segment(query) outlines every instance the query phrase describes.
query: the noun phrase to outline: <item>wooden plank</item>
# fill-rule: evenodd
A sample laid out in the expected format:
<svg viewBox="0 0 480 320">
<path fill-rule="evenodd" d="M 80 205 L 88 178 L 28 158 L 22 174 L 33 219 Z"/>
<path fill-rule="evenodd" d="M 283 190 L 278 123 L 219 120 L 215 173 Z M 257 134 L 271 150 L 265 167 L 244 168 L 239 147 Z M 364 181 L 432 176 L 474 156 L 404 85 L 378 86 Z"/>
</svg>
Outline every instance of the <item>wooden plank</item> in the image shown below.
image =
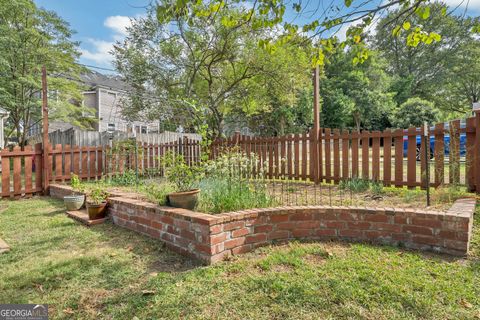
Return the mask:
<svg viewBox="0 0 480 320">
<path fill-rule="evenodd" d="M 294 137 L 294 167 L 295 171 L 294 176 L 295 180 L 299 180 L 300 176 L 300 136 L 297 132 Z"/>
<path fill-rule="evenodd" d="M 323 172 L 324 174 L 323 165 L 323 129 L 320 128 L 317 138 L 317 145 L 316 150 L 317 154 L 316 156 L 317 162 L 318 174 L 317 183 L 321 183 L 323 180 Z"/>
<path fill-rule="evenodd" d="M 307 150 L 307 143 L 308 139 L 307 134 L 308 133 L 304 132 L 301 137 L 302 145 L 302 160 L 301 158 L 302 171 L 301 175 L 303 180 L 306 181 L 306 180 L 309 175 L 307 172 Z"/>
<path fill-rule="evenodd" d="M 35 171 L 35 189 L 40 190 L 42 190 L 43 173 L 42 168 L 43 170 L 42 158 L 43 160 L 42 153 L 42 145 L 41 143 L 37 143 L 34 147 L 35 151 L 36 154 L 34 159 L 35 163 L 34 165 Z"/>
<path fill-rule="evenodd" d="M 350 164 L 349 155 L 350 144 L 349 137 L 349 132 L 348 130 L 344 130 L 341 136 L 342 140 L 342 180 L 345 180 L 344 181 L 349 179 L 349 162 Z"/>
<path fill-rule="evenodd" d="M 412 127 L 407 130 L 408 135 L 407 156 L 407 180 L 409 188 L 414 188 L 416 180 L 416 165 L 417 161 L 416 156 L 416 147 L 417 149 L 416 140 L 416 132 L 417 134 L 416 128 Z"/>
<path fill-rule="evenodd" d="M 62 152 L 62 153 L 59 153 L 55 154 L 55 176 L 54 180 L 56 181 L 60 181 L 62 180 L 64 175 L 63 170 L 63 159 L 62 145 L 60 144 L 56 144 L 55 147 L 55 151 L 58 152 Z"/>
<path fill-rule="evenodd" d="M 403 131 L 402 129 L 399 129 L 394 132 L 395 154 L 395 186 L 397 187 L 401 187 L 403 186 L 402 182 L 404 181 L 403 174 L 403 166 L 404 156 L 403 152 L 404 148 Z"/>
<path fill-rule="evenodd" d="M 64 153 L 64 165 L 63 163 L 64 171 L 64 175 L 70 177 L 72 169 L 71 154 L 71 146 L 67 144 L 68 145 L 65 145 L 63 149 Z"/>
<path fill-rule="evenodd" d="M 282 136 L 281 139 L 281 161 L 281 175 L 283 179 L 285 178 L 286 174 L 286 136 Z"/>
<path fill-rule="evenodd" d="M 480 112 L 477 111 L 475 114 L 475 126 L 476 130 L 475 135 L 475 158 L 474 156 L 475 167 L 474 171 L 475 179 L 476 193 L 479 194 L 480 192 Z"/>
<path fill-rule="evenodd" d="M 17 157 L 13 157 L 13 176 L 14 192 L 14 196 L 18 196 L 21 195 L 21 170 L 22 172 L 21 163 L 21 156 L 15 156 Z M 12 149 L 15 151 L 19 151 L 22 149 L 18 146 L 16 146 Z"/>
<path fill-rule="evenodd" d="M 9 153 L 7 149 L 5 149 L 1 151 L 1 155 L 2 175 L 2 197 L 9 197 L 10 195 L 10 161 L 11 157 L 8 156 Z"/>
<path fill-rule="evenodd" d="M 435 125 L 435 133 L 434 137 L 435 137 L 434 147 L 435 169 L 435 181 L 434 179 L 435 186 L 444 185 L 444 172 L 445 150 L 445 145 L 444 126 L 443 122 Z"/>
<path fill-rule="evenodd" d="M 388 129 L 383 132 L 383 182 L 384 186 L 390 186 L 391 184 L 391 167 L 392 153 L 391 155 L 392 139 L 391 131 L 392 130 Z"/>
<path fill-rule="evenodd" d="M 333 180 L 335 184 L 339 184 L 338 183 L 340 179 L 340 147 L 339 143 L 340 133 L 339 129 L 334 129 L 333 132 L 333 167 L 334 165 L 333 172 Z"/>
<path fill-rule="evenodd" d="M 469 192 L 474 192 L 475 190 L 475 130 L 475 117 L 471 117 L 466 120 L 466 169 L 465 167 L 466 184 Z"/>
<path fill-rule="evenodd" d="M 98 175 L 97 173 L 96 162 L 96 150 L 91 150 L 89 156 L 89 179 L 93 179 L 95 180 Z"/>
<path fill-rule="evenodd" d="M 81 177 L 85 179 L 85 178 L 88 179 L 88 148 L 86 147 L 82 147 L 81 150 L 82 150 L 81 157 L 82 161 L 81 159 Z"/>
<path fill-rule="evenodd" d="M 449 184 L 460 184 L 460 120 L 450 121 L 450 153 L 449 160 L 450 158 L 449 165 Z"/>
<path fill-rule="evenodd" d="M 331 181 L 332 176 L 331 171 L 331 129 L 329 128 L 325 128 L 325 181 L 328 183 L 332 182 Z"/>
<path fill-rule="evenodd" d="M 423 126 L 420 131 L 421 131 L 420 153 L 420 159 L 421 171 L 420 169 L 421 175 L 421 187 L 422 189 L 426 189 L 426 185 L 427 185 L 426 181 L 427 173 L 427 158 L 425 154 L 425 144 L 427 139 L 428 146 L 429 145 L 430 140 L 425 137 L 424 129 Z M 428 152 L 429 147 L 428 147 L 427 152 Z"/>
<path fill-rule="evenodd" d="M 372 180 L 375 181 L 379 181 L 380 179 L 380 132 L 375 130 L 372 134 Z"/>
<path fill-rule="evenodd" d="M 104 166 L 104 148 L 101 146 L 99 146 L 97 150 L 97 163 L 98 167 L 97 174 L 97 178 L 101 178 L 103 176 Z"/>
<path fill-rule="evenodd" d="M 369 140 L 370 134 L 368 131 L 364 131 L 361 133 L 362 149 L 362 178 L 366 180 L 370 180 L 369 173 L 369 164 L 370 160 L 369 153 Z"/>
<path fill-rule="evenodd" d="M 292 147 L 293 135 L 289 135 L 288 137 L 287 135 L 287 162 L 288 176 L 291 180 L 294 176 L 292 172 L 293 168 L 293 152 Z"/>
<path fill-rule="evenodd" d="M 351 158 L 352 166 L 351 172 L 352 170 L 352 178 L 358 178 L 359 176 L 359 136 L 358 132 L 352 132 L 352 143 L 351 150 L 352 148 L 351 154 L 352 154 Z"/>
<path fill-rule="evenodd" d="M 80 147 L 78 146 L 74 146 L 73 151 L 73 173 L 77 175 L 80 175 Z"/>
<path fill-rule="evenodd" d="M 274 173 L 273 170 L 274 160 L 273 143 L 273 139 L 271 138 L 267 138 L 266 148 L 268 153 L 268 176 L 270 179 L 273 178 Z"/>
<path fill-rule="evenodd" d="M 32 183 L 32 156 L 28 155 L 24 157 L 24 162 L 25 188 L 24 190 L 25 196 L 29 197 L 33 192 Z M 26 145 L 28 146 L 25 146 L 25 151 L 32 151 L 32 147 L 30 145 Z"/>
</svg>

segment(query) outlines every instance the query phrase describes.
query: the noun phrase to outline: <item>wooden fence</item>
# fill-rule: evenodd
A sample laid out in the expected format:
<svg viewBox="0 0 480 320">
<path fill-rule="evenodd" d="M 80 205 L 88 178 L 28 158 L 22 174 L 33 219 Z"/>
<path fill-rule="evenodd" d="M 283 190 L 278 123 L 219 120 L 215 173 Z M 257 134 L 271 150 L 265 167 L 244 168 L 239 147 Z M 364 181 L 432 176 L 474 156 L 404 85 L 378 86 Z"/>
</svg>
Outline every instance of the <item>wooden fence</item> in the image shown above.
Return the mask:
<svg viewBox="0 0 480 320">
<path fill-rule="evenodd" d="M 476 176 L 475 166 L 480 167 L 478 153 L 480 142 L 480 132 L 476 132 L 480 118 L 478 114 L 462 123 L 458 120 L 445 124 L 438 124 L 428 130 L 426 136 L 423 128 L 415 128 L 367 132 L 351 132 L 347 130 L 341 131 L 337 129 L 321 129 L 316 136 L 312 129 L 309 133 L 288 135 L 277 137 L 254 137 L 237 134 L 227 139 L 216 140 L 212 145 L 211 157 L 215 158 L 225 148 L 237 146 L 246 153 L 255 153 L 269 178 L 282 179 L 308 180 L 318 182 L 336 183 L 353 178 L 360 178 L 382 182 L 385 186 L 408 187 L 425 187 L 427 182 L 427 159 L 429 170 L 429 181 L 432 186 L 447 184 L 465 184 L 472 192 L 479 183 L 480 168 Z M 431 155 L 430 140 L 434 138 L 433 155 Z M 424 147 L 427 138 L 427 157 Z"/>
<path fill-rule="evenodd" d="M 42 181 L 45 173 L 48 177 L 48 182 L 64 182 L 70 180 L 71 173 L 77 174 L 82 180 L 97 180 L 104 176 L 112 175 L 130 170 L 138 170 L 140 175 L 160 175 L 164 173 L 160 163 L 159 158 L 170 150 L 176 154 L 182 154 L 189 165 L 197 164 L 200 160 L 200 141 L 186 138 L 173 142 L 158 144 L 136 143 L 136 148 L 122 146 L 118 147 L 98 146 L 74 146 L 57 144 L 53 146 L 49 144 L 44 150 L 39 142 L 33 146 L 26 146 L 23 151 L 19 147 L 15 147 L 11 150 L 5 149 L 0 152 L 1 166 L 2 170 L 1 189 L 3 198 L 12 197 L 28 196 L 45 191 L 49 187 Z M 43 166 L 44 152 L 48 153 L 47 163 L 44 171 Z"/>
</svg>

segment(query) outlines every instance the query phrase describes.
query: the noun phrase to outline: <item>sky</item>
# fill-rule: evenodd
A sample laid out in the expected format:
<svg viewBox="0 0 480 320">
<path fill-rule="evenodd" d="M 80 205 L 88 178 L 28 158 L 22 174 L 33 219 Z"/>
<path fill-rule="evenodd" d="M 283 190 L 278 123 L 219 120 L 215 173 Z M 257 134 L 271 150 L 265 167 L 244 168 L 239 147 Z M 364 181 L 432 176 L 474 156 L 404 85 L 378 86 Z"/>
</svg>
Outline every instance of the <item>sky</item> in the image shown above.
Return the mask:
<svg viewBox="0 0 480 320">
<path fill-rule="evenodd" d="M 80 42 L 80 49 L 81 55 L 79 63 L 106 69 L 113 69 L 111 62 L 113 57 L 109 54 L 116 40 L 122 40 L 125 36 L 126 32 L 125 28 L 130 24 L 130 18 L 144 15 L 151 0 L 34 0 L 37 6 L 54 11 L 70 24 L 72 29 L 76 31 L 73 39 Z M 456 10 L 463 12 L 468 3 L 468 15 L 476 16 L 480 16 L 480 0 L 443 0 L 449 5 L 453 7 L 460 7 Z M 313 0 L 308 2 L 312 8 L 311 11 L 318 7 L 317 13 L 322 11 L 322 3 L 330 4 L 331 0 Z M 336 34 L 342 39 L 348 26 L 344 25 Z M 289 20 L 295 16 L 292 11 L 287 11 L 286 16 Z M 97 69 L 97 71 L 105 73 L 112 73 L 113 71 Z M 301 18 L 294 21 L 298 24 L 302 24 Z M 333 0 L 340 3 L 343 0 Z M 317 1 L 321 1 L 319 6 Z"/>
</svg>

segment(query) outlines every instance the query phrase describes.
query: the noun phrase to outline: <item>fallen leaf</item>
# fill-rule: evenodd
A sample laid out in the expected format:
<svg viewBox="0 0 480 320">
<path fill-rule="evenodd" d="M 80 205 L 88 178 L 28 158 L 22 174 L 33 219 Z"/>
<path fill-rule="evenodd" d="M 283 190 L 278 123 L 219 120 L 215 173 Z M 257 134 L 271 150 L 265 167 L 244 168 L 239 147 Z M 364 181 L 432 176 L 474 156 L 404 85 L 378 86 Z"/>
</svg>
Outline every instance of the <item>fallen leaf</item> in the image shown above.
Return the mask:
<svg viewBox="0 0 480 320">
<path fill-rule="evenodd" d="M 155 294 L 155 291 L 151 290 L 143 290 L 141 291 L 143 295 L 151 295 Z"/>
<path fill-rule="evenodd" d="M 474 307 L 473 306 L 471 303 L 464 299 L 462 299 L 461 298 L 460 303 L 464 308 L 470 309 Z"/>
<path fill-rule="evenodd" d="M 67 308 L 63 310 L 64 313 L 69 314 L 74 314 L 75 313 L 71 308 Z"/>
</svg>

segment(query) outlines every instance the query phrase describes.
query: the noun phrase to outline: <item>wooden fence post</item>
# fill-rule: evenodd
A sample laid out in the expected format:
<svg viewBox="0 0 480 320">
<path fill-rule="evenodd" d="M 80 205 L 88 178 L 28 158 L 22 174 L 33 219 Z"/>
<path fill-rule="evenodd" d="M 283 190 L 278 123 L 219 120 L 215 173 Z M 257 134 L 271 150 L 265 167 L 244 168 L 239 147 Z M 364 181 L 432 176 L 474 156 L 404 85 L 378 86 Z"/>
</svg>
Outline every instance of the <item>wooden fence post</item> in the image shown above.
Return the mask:
<svg viewBox="0 0 480 320">
<path fill-rule="evenodd" d="M 475 189 L 477 194 L 480 194 L 480 111 L 477 111 L 475 115 L 475 131 L 476 129 L 475 136 L 475 155 L 474 159 L 475 165 Z"/>
<path fill-rule="evenodd" d="M 42 164 L 43 178 L 43 193 L 48 194 L 49 178 L 50 174 L 49 170 L 51 170 L 51 166 L 49 166 L 49 148 L 48 125 L 48 100 L 47 93 L 48 95 L 47 86 L 47 75 L 45 66 L 42 67 L 42 105 L 43 127 L 43 140 L 42 138 L 43 146 L 43 160 Z"/>
</svg>

